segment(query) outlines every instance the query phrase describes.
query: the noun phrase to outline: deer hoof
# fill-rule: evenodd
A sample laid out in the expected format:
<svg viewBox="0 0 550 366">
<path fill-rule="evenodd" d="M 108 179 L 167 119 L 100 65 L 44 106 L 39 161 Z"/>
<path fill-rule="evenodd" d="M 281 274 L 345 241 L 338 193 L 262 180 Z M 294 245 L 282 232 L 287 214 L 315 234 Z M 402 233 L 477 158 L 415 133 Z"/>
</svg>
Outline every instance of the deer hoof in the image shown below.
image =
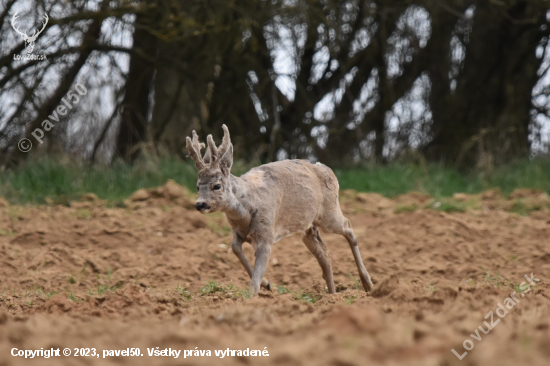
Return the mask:
<svg viewBox="0 0 550 366">
<path fill-rule="evenodd" d="M 271 290 L 270 282 L 265 278 L 263 278 L 261 283 L 261 287 L 262 287 L 268 290 L 268 291 L 272 291 Z"/>
</svg>

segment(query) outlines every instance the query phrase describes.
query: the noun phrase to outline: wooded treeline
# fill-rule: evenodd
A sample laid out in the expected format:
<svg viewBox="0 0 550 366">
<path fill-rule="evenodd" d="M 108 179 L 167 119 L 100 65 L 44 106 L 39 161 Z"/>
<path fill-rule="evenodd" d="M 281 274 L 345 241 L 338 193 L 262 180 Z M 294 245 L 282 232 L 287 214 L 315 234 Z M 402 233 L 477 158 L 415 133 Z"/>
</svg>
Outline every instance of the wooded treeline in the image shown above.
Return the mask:
<svg viewBox="0 0 550 366">
<path fill-rule="evenodd" d="M 316 159 L 336 167 L 367 160 L 381 163 L 409 154 L 420 154 L 430 161 L 440 161 L 460 167 L 491 166 L 533 154 L 548 152 L 550 77 L 548 73 L 548 1 L 401 0 L 371 1 L 250 0 L 204 1 L 32 1 L 6 1 L 0 7 L 1 38 L 0 77 L 0 158 L 5 166 L 15 164 L 28 156 L 16 147 L 23 136 L 34 142 L 31 133 L 43 123 L 78 81 L 90 91 L 50 132 L 46 132 L 42 152 L 62 150 L 88 161 L 109 161 L 117 157 L 131 161 L 144 151 L 160 151 L 186 156 L 185 138 L 194 128 L 203 139 L 208 133 L 220 140 L 223 122 L 230 128 L 237 158 L 266 162 L 289 157 Z M 37 27 L 44 12 L 49 15 L 49 23 L 34 45 L 34 54 L 47 54 L 47 61 L 15 61 L 13 55 L 23 53 L 26 45 L 11 26 L 12 16 L 21 8 L 20 19 L 27 18 L 30 30 Z"/>
</svg>

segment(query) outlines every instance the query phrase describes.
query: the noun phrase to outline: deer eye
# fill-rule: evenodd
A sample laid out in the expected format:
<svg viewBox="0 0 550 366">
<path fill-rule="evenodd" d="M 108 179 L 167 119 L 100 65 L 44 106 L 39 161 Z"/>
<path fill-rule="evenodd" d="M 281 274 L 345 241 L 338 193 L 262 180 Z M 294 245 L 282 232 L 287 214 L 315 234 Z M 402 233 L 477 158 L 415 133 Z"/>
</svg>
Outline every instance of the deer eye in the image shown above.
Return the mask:
<svg viewBox="0 0 550 366">
<path fill-rule="evenodd" d="M 198 184 L 197 186 L 197 190 L 200 190 L 200 188 Z"/>
<path fill-rule="evenodd" d="M 220 184 L 216 184 L 213 188 L 213 190 L 217 190 L 221 189 L 221 185 Z"/>
</svg>

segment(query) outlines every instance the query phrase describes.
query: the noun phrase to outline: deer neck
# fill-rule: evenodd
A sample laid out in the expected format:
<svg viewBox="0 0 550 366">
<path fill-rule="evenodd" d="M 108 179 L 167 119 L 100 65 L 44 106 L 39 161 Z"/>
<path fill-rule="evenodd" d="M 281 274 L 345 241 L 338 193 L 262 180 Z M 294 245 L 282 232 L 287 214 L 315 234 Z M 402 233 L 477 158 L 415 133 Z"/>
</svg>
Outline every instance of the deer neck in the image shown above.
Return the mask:
<svg viewBox="0 0 550 366">
<path fill-rule="evenodd" d="M 249 191 L 249 190 L 245 182 L 240 178 L 230 174 L 229 179 L 229 189 L 230 199 L 226 206 L 221 209 L 231 221 L 238 223 L 240 225 L 248 226 L 251 220 L 250 210 L 245 205 Z"/>
</svg>

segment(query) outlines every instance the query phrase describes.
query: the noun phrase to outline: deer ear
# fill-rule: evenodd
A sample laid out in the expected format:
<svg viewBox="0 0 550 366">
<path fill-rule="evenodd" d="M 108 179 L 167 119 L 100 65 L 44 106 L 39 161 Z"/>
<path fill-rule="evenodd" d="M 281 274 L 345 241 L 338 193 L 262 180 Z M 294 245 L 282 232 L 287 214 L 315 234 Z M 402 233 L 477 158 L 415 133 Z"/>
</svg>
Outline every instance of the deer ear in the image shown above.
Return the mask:
<svg viewBox="0 0 550 366">
<path fill-rule="evenodd" d="M 219 164 L 219 166 L 224 176 L 228 176 L 230 173 L 231 168 L 233 163 L 233 146 L 234 145 L 230 144 L 229 147 L 225 153 L 220 159 Z"/>
</svg>

